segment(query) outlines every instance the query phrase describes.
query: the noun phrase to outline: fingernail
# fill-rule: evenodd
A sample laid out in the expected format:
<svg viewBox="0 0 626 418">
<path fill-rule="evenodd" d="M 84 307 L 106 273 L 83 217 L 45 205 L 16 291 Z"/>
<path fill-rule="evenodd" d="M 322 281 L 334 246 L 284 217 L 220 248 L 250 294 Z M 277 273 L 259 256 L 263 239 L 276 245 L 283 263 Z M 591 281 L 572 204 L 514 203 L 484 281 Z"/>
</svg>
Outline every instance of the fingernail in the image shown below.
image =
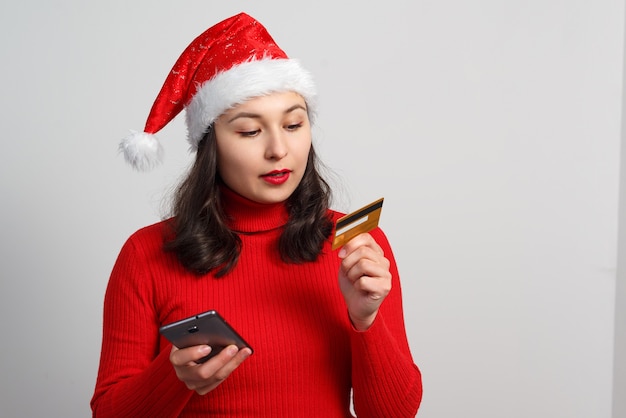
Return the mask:
<svg viewBox="0 0 626 418">
<path fill-rule="evenodd" d="M 346 254 L 346 252 L 345 248 L 342 247 L 339 252 L 338 255 L 339 258 L 343 258 Z"/>
<path fill-rule="evenodd" d="M 231 355 L 229 356 L 233 356 L 238 352 L 238 348 L 235 346 L 229 346 L 227 349 L 227 354 Z"/>
</svg>

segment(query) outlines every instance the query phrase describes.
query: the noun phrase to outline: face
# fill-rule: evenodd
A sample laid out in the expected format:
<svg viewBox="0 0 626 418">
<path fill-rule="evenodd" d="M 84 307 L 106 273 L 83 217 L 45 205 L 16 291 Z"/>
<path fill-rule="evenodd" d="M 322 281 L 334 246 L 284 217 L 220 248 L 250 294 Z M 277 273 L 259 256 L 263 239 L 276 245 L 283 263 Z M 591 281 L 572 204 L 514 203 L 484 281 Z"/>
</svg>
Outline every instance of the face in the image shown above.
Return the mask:
<svg viewBox="0 0 626 418">
<path fill-rule="evenodd" d="M 304 174 L 311 145 L 311 129 L 304 99 L 295 92 L 282 92 L 251 99 L 227 111 L 218 118 L 214 124 L 216 137 L 218 171 L 226 185 L 242 196 L 259 203 L 275 203 L 285 201 L 297 187 Z"/>
</svg>

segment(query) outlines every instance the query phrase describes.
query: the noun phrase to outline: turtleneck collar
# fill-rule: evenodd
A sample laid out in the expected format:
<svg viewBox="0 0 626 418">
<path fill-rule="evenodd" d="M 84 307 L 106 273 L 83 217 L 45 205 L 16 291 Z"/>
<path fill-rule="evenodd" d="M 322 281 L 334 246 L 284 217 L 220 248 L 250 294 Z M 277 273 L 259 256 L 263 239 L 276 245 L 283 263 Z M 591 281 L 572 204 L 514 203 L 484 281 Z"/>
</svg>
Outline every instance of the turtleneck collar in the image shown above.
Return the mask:
<svg viewBox="0 0 626 418">
<path fill-rule="evenodd" d="M 269 204 L 258 203 L 244 197 L 225 186 L 221 187 L 223 205 L 226 213 L 229 218 L 228 222 L 228 226 L 236 232 L 247 233 L 261 232 L 276 229 L 285 225 L 288 220 L 288 212 L 284 202 Z"/>
</svg>

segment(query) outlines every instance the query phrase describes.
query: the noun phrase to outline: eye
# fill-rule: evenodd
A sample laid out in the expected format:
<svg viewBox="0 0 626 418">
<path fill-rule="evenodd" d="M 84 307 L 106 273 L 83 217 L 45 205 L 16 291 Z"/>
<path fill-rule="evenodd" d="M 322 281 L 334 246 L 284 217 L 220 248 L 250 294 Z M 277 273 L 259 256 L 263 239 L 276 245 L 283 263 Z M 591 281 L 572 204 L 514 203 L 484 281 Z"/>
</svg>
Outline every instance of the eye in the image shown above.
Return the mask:
<svg viewBox="0 0 626 418">
<path fill-rule="evenodd" d="M 290 124 L 286 126 L 286 129 L 290 131 L 294 131 L 302 127 L 303 123 L 299 123 L 295 124 Z"/>
<path fill-rule="evenodd" d="M 239 135 L 243 137 L 253 137 L 257 135 L 261 131 L 259 130 L 255 130 L 253 131 L 242 131 L 238 132 Z"/>
</svg>

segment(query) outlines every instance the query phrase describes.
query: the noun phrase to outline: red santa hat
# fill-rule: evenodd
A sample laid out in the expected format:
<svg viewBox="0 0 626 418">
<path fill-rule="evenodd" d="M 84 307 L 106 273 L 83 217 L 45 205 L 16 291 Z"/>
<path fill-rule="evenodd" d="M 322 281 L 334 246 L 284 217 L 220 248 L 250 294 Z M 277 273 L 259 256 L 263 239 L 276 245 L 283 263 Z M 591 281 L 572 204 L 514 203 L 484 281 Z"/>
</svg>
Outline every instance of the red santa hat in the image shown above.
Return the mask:
<svg viewBox="0 0 626 418">
<path fill-rule="evenodd" d="M 138 170 L 147 171 L 162 161 L 162 148 L 155 135 L 185 108 L 188 139 L 194 151 L 211 124 L 226 110 L 249 99 L 274 92 L 293 91 L 301 94 L 307 103 L 310 115 L 314 115 L 316 90 L 312 77 L 297 61 L 288 57 L 259 22 L 245 13 L 240 13 L 213 26 L 196 38 L 183 52 L 168 75 L 151 109 L 143 132 L 132 131 L 119 145 L 127 162 Z"/>
</svg>

